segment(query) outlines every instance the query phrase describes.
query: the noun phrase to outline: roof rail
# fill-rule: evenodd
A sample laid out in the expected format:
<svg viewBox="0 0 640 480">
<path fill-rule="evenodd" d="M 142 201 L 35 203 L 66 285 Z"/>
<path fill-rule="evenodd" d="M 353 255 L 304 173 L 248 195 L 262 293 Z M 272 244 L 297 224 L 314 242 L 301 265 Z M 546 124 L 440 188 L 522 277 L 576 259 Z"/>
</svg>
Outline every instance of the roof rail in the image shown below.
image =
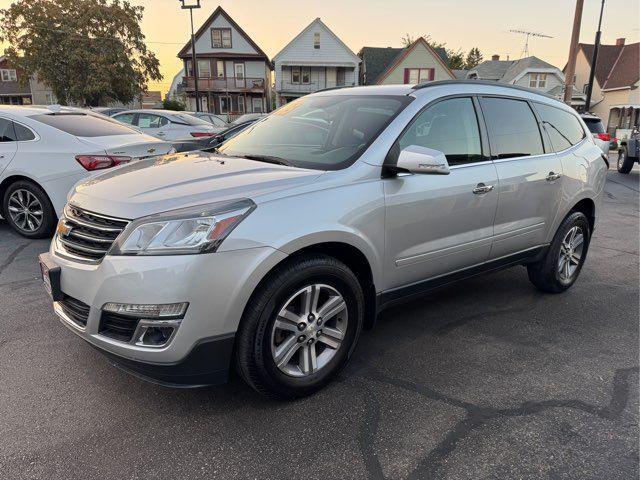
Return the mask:
<svg viewBox="0 0 640 480">
<path fill-rule="evenodd" d="M 472 85 L 482 85 L 506 88 L 508 88 L 536 94 L 559 101 L 557 98 L 544 92 L 539 91 L 528 87 L 503 83 L 497 81 L 485 80 L 463 79 L 457 80 L 444 80 L 434 81 L 417 84 L 412 87 L 413 91 L 435 86 L 448 85 L 457 85 L 461 84 Z"/>
<path fill-rule="evenodd" d="M 328 87 L 321 89 L 317 90 L 314 92 L 313 93 L 323 92 L 335 90 L 350 88 L 353 88 L 357 85 L 346 85 L 344 86 Z"/>
</svg>

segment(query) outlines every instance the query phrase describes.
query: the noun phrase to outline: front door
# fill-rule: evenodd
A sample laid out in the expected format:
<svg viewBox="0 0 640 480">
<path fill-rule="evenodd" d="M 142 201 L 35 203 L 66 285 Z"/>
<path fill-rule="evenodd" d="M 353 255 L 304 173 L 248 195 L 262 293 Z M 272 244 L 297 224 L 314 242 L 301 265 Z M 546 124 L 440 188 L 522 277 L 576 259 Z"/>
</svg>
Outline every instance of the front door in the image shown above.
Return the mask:
<svg viewBox="0 0 640 480">
<path fill-rule="evenodd" d="M 327 67 L 326 70 L 326 88 L 329 88 L 337 86 L 337 68 L 335 67 Z"/>
<path fill-rule="evenodd" d="M 398 141 L 399 151 L 413 144 L 444 152 L 451 167 L 450 175 L 401 174 L 396 177 L 383 180 L 386 206 L 386 227 L 385 290 L 390 290 L 482 263 L 488 260 L 493 236 L 493 225 L 498 199 L 496 190 L 497 174 L 494 164 L 484 156 L 474 101 L 469 96 L 443 100 L 429 107 L 419 114 Z M 486 188 L 479 188 L 482 183 Z"/>
<path fill-rule="evenodd" d="M 481 99 L 482 108 L 487 126 L 492 157 L 496 166 L 499 180 L 498 192 L 499 201 L 495 222 L 495 235 L 491 258 L 495 259 L 545 244 L 547 233 L 553 224 L 559 209 L 562 192 L 561 188 L 563 171 L 560 159 L 549 147 L 545 150 L 539 124 L 528 102 L 509 98 L 487 97 Z"/>
<path fill-rule="evenodd" d="M 252 105 L 253 113 L 262 113 L 263 111 L 262 102 L 262 98 L 258 97 L 253 97 L 252 100 Z"/>
<path fill-rule="evenodd" d="M 236 88 L 245 88 L 246 81 L 245 78 L 245 67 L 244 63 L 235 63 L 234 68 L 235 84 Z"/>
</svg>

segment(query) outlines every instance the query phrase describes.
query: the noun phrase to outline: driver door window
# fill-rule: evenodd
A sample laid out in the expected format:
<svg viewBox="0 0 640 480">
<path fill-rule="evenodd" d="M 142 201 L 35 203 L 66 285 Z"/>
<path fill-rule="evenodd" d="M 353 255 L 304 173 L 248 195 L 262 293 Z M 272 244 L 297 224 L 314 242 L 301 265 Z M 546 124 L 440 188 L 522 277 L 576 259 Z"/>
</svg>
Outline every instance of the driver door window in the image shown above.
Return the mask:
<svg viewBox="0 0 640 480">
<path fill-rule="evenodd" d="M 400 150 L 412 145 L 420 146 L 442 151 L 445 155 L 450 165 L 455 165 L 478 162 L 485 160 L 482 154 L 480 134 L 475 110 L 472 99 L 467 97 L 461 97 L 441 101 L 429 107 L 419 114 L 399 140 Z"/>
</svg>

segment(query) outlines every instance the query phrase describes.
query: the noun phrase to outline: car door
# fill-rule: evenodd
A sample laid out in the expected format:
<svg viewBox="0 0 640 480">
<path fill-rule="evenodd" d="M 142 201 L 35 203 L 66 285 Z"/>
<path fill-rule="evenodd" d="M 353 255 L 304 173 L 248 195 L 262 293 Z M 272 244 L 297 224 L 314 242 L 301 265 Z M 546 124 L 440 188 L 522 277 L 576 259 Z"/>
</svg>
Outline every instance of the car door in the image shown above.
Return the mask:
<svg viewBox="0 0 640 480">
<path fill-rule="evenodd" d="M 561 161 L 551 148 L 548 141 L 544 141 L 540 123 L 528 101 L 514 98 L 486 96 L 479 99 L 487 128 L 492 158 L 496 167 L 498 176 L 498 206 L 495 222 L 494 242 L 491 252 L 491 259 L 495 259 L 543 245 L 559 209 L 562 192 L 562 175 L 563 171 Z"/>
<path fill-rule="evenodd" d="M 17 145 L 16 136 L 13 123 L 9 118 L 0 117 L 0 175 L 12 161 L 17 151 Z"/>
<path fill-rule="evenodd" d="M 402 174 L 383 180 L 386 210 L 385 290 L 394 289 L 485 262 L 489 257 L 493 234 L 493 225 L 497 204 L 497 175 L 495 167 L 486 155 L 486 139 L 477 115 L 477 102 L 470 96 L 443 99 L 420 112 L 398 140 L 394 148 L 397 152 L 412 145 L 443 151 L 450 165 L 450 175 Z"/>
</svg>

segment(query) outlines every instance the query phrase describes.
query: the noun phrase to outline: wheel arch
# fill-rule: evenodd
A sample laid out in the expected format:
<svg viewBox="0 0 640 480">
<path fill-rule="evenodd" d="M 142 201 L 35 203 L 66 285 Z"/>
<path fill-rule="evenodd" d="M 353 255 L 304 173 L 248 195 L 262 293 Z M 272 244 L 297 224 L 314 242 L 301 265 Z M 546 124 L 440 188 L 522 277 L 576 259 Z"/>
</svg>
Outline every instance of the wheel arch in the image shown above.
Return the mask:
<svg viewBox="0 0 640 480">
<path fill-rule="evenodd" d="M 578 211 L 584 214 L 588 219 L 591 232 L 593 231 L 595 225 L 596 205 L 592 198 L 586 197 L 577 202 L 571 209 L 569 213 L 573 212 Z"/>
<path fill-rule="evenodd" d="M 0 212 L 4 217 L 5 213 L 3 210 L 4 197 L 5 193 L 9 186 L 18 181 L 27 181 L 34 184 L 44 191 L 50 203 L 51 202 L 51 198 L 44 186 L 32 178 L 25 175 L 17 174 L 12 174 L 3 179 L 0 183 Z"/>
</svg>

